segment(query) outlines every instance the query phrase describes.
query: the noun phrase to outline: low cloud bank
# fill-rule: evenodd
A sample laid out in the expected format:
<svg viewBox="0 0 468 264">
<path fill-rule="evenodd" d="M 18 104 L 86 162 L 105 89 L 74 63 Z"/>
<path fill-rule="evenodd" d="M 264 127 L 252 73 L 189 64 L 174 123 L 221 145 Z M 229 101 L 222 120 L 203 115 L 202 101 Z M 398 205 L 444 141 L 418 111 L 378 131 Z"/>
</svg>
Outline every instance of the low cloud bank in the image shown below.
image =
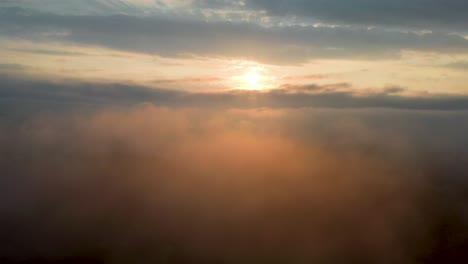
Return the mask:
<svg viewBox="0 0 468 264">
<path fill-rule="evenodd" d="M 72 81 L 57 81 L 53 82 L 27 79 L 21 80 L 17 78 L 0 74 L 3 79 L 0 88 L 0 115 L 20 115 L 41 112 L 82 111 L 95 111 L 99 109 L 131 106 L 143 103 L 149 103 L 162 106 L 184 108 L 217 108 L 221 109 L 238 108 L 246 109 L 267 108 L 281 109 L 304 108 L 362 109 L 371 108 L 410 110 L 449 111 L 461 111 L 468 110 L 468 96 L 464 94 L 433 94 L 403 95 L 405 88 L 397 86 L 380 89 L 376 88 L 366 92 L 360 92 L 346 83 L 327 85 L 310 84 L 301 86 L 285 85 L 272 90 L 259 91 L 233 90 L 213 92 L 195 92 L 145 87 L 140 85 L 120 83 L 99 83 Z"/>
<path fill-rule="evenodd" d="M 69 113 L 34 116 L 0 126 L 0 258 L 17 261 L 75 259 L 91 263 L 384 263 L 460 263 L 467 259 L 465 253 L 468 236 L 467 201 L 468 145 L 468 113 L 394 110 L 352 110 L 312 109 L 296 110 L 254 109 L 250 110 L 174 109 L 146 104 L 119 110 L 104 109 L 91 114 Z"/>
</svg>

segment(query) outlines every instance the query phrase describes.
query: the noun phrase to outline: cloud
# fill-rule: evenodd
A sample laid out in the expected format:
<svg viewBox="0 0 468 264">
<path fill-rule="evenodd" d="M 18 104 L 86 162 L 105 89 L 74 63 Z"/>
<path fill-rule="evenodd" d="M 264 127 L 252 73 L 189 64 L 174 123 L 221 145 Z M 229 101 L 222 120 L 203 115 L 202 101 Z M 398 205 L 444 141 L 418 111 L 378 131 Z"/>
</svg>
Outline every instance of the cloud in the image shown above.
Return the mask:
<svg viewBox="0 0 468 264">
<path fill-rule="evenodd" d="M 372 0 L 354 0 L 350 1 L 336 0 L 292 0 L 288 1 L 282 0 L 163 0 L 156 1 L 150 0 L 78 0 L 74 1 L 44 0 L 40 4 L 32 0 L 1 0 L 0 6 L 7 7 L 21 7 L 56 14 L 105 15 L 120 14 L 138 16 L 168 14 L 176 14 L 180 12 L 190 16 L 203 16 L 210 12 L 214 14 L 227 14 L 231 12 L 246 17 L 253 15 L 259 17 L 266 17 L 263 11 L 271 18 L 276 16 L 280 19 L 291 18 L 302 21 L 348 25 L 395 27 L 407 29 L 417 29 L 440 30 L 464 32 L 468 24 L 468 12 L 464 0 L 448 0 L 443 2 L 435 0 L 382 0 L 377 3 Z"/>
<path fill-rule="evenodd" d="M 278 263 L 328 263 L 343 259 L 364 263 L 418 263 L 422 260 L 440 264 L 463 255 L 468 221 L 463 214 L 466 202 L 463 192 L 466 181 L 463 176 L 468 170 L 465 150 L 468 114 L 395 111 L 289 110 L 245 110 L 173 109 L 144 105 L 123 110 L 106 109 L 90 114 L 71 114 L 35 115 L 25 120 L 0 128 L 0 164 L 2 171 L 0 182 L 0 208 L 2 215 L 0 225 L 1 256 L 10 259 L 56 259 L 77 257 L 111 263 L 160 262 L 171 263 L 270 263 L 273 259 Z"/>
<path fill-rule="evenodd" d="M 27 67 L 24 66 L 19 64 L 0 64 L 0 71 L 4 72 L 15 71 L 22 71 L 26 69 Z"/>
<path fill-rule="evenodd" d="M 337 23 L 367 25 L 369 26 L 376 25 L 407 28 L 409 27 L 425 29 L 445 29 L 451 31 L 460 31 L 464 32 L 468 24 L 468 8 L 464 0 L 450 0 L 446 1 L 430 0 L 411 0 L 407 1 L 397 0 L 383 0 L 377 2 L 372 0 L 354 0 L 350 1 L 334 0 L 292 0 L 288 1 L 280 0 L 247 0 L 246 4 L 252 8 L 266 10 L 270 15 L 289 16 L 301 16 L 308 17 L 331 23 Z"/>
<path fill-rule="evenodd" d="M 468 70 L 468 61 L 458 61 L 456 62 L 444 65 L 443 66 L 448 68 L 460 70 Z"/>
<path fill-rule="evenodd" d="M 265 27 L 252 23 L 238 23 L 222 21 L 206 21 L 176 17 L 153 16 L 141 17 L 121 15 L 105 16 L 82 16 L 47 14 L 15 8 L 4 8 L 0 10 L 1 35 L 8 38 L 24 38 L 37 41 L 53 41 L 70 42 L 85 45 L 96 45 L 114 49 L 159 55 L 169 57 L 200 56 L 249 59 L 272 64 L 294 64 L 303 63 L 316 58 L 366 58 L 379 59 L 399 56 L 400 50 L 410 50 L 452 53 L 464 53 L 468 51 L 468 41 L 461 36 L 439 33 L 418 34 L 416 33 L 352 27 L 317 27 L 307 26 Z"/>
<path fill-rule="evenodd" d="M 291 81 L 300 80 L 304 81 L 305 80 L 313 80 L 326 79 L 331 77 L 333 75 L 331 74 L 309 74 L 307 75 L 297 75 L 287 76 L 283 78 L 282 79 L 286 81 Z"/>
<path fill-rule="evenodd" d="M 12 48 L 7 50 L 17 52 L 24 53 L 28 53 L 44 55 L 57 56 L 85 56 L 89 55 L 89 54 L 81 52 L 77 52 L 61 50 L 43 49 L 37 49 L 19 48 Z"/>
<path fill-rule="evenodd" d="M 12 108 L 21 109 L 26 112 L 35 112 L 40 110 L 57 111 L 84 109 L 100 109 L 104 107 L 120 107 L 148 103 L 173 107 L 232 108 L 242 108 L 246 109 L 259 108 L 346 108 L 351 109 L 378 108 L 446 111 L 453 110 L 468 110 L 468 98 L 464 95 L 447 95 L 427 94 L 423 96 L 413 95 L 400 95 L 405 89 L 397 86 L 363 92 L 359 92 L 346 83 L 342 83 L 330 85 L 317 85 L 313 84 L 300 86 L 286 85 L 273 90 L 263 91 L 230 90 L 214 92 L 193 92 L 146 87 L 130 84 L 106 83 L 90 83 L 74 81 L 58 81 L 22 80 L 4 75 L 0 92 L 2 104 L 0 113 L 7 114 L 18 114 L 18 110 L 12 111 Z M 207 81 L 201 79 L 187 81 Z"/>
<path fill-rule="evenodd" d="M 395 86 L 393 87 L 388 87 L 384 88 L 383 92 L 386 94 L 396 94 L 401 93 L 407 91 L 407 89 L 403 87 Z"/>
<path fill-rule="evenodd" d="M 72 1 L 50 0 L 44 0 L 39 3 L 39 2 L 32 0 L 0 0 L 0 7 L 18 7 L 40 11 L 49 13 L 83 15 L 89 14 L 98 15 L 121 14 L 137 15 L 144 13 L 141 4 L 148 1 L 105 0 L 78 0 Z M 148 8 L 148 5 L 144 5 L 145 8 Z"/>
<path fill-rule="evenodd" d="M 219 82 L 223 80 L 222 78 L 214 77 L 202 77 L 198 78 L 193 78 L 173 79 L 160 79 L 152 81 L 152 83 L 159 85 L 170 84 L 186 84 L 195 83 L 204 84 L 212 82 Z"/>
</svg>

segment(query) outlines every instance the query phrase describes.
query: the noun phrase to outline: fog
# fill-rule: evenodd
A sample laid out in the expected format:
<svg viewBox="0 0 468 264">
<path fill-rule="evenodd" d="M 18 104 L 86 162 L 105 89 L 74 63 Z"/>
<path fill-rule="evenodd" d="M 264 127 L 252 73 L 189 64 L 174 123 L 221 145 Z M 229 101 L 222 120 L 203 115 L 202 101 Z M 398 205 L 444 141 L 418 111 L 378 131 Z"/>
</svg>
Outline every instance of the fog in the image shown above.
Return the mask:
<svg viewBox="0 0 468 264">
<path fill-rule="evenodd" d="M 347 110 L 327 109 L 224 109 L 174 108 L 144 104 L 132 107 L 101 109 L 95 112 L 75 112 L 31 114 L 26 118 L 0 125 L 0 256 L 6 261 L 53 261 L 72 259 L 85 263 L 448 263 L 461 260 L 468 236 L 467 186 L 468 156 L 467 151 L 468 113 L 461 111 L 418 111 L 374 109 Z"/>
</svg>

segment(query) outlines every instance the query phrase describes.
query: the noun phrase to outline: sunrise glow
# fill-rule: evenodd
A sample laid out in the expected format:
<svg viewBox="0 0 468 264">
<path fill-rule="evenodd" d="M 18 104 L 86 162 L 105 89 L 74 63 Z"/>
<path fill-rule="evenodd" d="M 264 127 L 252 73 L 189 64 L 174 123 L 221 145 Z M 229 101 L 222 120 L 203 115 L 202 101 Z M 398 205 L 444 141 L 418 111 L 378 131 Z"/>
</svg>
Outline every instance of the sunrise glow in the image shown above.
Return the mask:
<svg viewBox="0 0 468 264">
<path fill-rule="evenodd" d="M 259 88 L 259 83 L 260 77 L 256 71 L 254 69 L 244 76 L 244 78 L 245 82 L 247 86 L 247 89 L 252 90 L 258 90 Z"/>
</svg>

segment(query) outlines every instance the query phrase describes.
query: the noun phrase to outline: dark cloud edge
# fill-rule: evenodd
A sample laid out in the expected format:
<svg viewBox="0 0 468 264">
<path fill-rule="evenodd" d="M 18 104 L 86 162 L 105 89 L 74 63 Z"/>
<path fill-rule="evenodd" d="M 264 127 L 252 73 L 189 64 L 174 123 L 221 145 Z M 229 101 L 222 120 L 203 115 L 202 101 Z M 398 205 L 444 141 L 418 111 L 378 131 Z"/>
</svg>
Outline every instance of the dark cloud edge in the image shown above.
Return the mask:
<svg viewBox="0 0 468 264">
<path fill-rule="evenodd" d="M 282 86 L 277 89 L 261 91 L 233 90 L 206 92 L 194 92 L 148 87 L 141 85 L 126 83 L 99 83 L 64 80 L 60 81 L 51 81 L 21 78 L 0 74 L 0 107 L 0 113 L 14 112 L 19 109 L 52 110 L 63 110 L 81 108 L 92 108 L 129 106 L 146 103 L 171 107 L 220 108 L 328 108 L 347 109 L 382 108 L 408 110 L 461 111 L 468 110 L 468 95 L 429 94 L 424 96 L 405 96 L 391 91 L 402 90 L 398 87 L 394 88 L 376 89 L 372 92 L 358 94 L 350 88 L 348 84 L 341 84 L 326 86 L 313 84 L 302 86 Z"/>
</svg>

